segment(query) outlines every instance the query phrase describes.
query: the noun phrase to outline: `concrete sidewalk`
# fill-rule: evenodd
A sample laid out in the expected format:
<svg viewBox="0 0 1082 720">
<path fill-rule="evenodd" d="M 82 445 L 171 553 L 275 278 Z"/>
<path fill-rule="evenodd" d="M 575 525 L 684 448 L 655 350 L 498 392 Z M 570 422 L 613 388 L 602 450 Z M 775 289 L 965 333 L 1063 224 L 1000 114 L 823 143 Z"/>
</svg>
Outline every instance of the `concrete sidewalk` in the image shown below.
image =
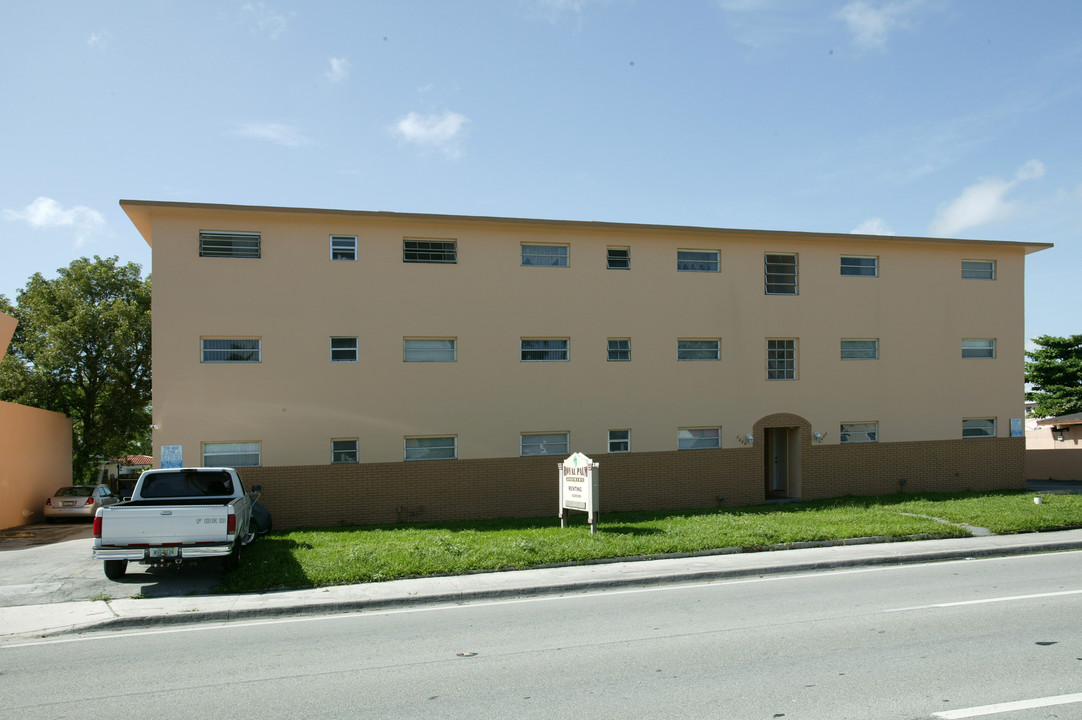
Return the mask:
<svg viewBox="0 0 1082 720">
<path fill-rule="evenodd" d="M 1041 533 L 899 542 L 882 542 L 866 539 L 815 547 L 757 552 L 722 551 L 716 554 L 591 564 L 395 581 L 348 586 L 242 595 L 213 595 L 73 602 L 0 608 L 0 645 L 25 639 L 91 630 L 145 627 L 172 623 L 221 622 L 267 617 L 349 612 L 445 602 L 462 602 L 573 593 L 627 587 L 697 582 L 752 576 L 882 565 L 889 565 L 1082 549 L 1082 529 Z"/>
</svg>

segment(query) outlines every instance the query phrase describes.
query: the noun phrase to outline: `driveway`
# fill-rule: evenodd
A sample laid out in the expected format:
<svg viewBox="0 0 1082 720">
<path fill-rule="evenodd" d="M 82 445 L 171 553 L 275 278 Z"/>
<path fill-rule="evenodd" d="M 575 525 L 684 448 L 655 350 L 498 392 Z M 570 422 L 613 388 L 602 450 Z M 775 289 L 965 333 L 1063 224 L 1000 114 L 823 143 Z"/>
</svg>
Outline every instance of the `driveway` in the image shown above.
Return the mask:
<svg viewBox="0 0 1082 720">
<path fill-rule="evenodd" d="M 0 531 L 0 607 L 118 598 L 178 596 L 206 594 L 219 583 L 220 562 L 208 561 L 185 566 L 181 569 L 152 569 L 133 563 L 128 565 L 128 574 L 119 583 L 105 578 L 101 561 L 92 560 L 92 529 L 90 523 L 71 521 L 55 524 L 28 525 Z"/>
</svg>

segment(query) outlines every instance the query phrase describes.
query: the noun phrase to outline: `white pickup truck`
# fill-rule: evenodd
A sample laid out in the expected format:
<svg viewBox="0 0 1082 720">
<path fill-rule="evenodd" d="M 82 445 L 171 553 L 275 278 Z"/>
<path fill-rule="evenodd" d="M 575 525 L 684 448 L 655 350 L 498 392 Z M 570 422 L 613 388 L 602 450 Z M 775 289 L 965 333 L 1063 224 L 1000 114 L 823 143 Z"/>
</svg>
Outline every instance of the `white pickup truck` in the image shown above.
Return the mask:
<svg viewBox="0 0 1082 720">
<path fill-rule="evenodd" d="M 255 485 L 253 494 L 245 492 L 240 477 L 233 468 L 192 468 L 148 470 L 140 476 L 130 500 L 97 509 L 93 526 L 94 541 L 93 558 L 103 560 L 105 576 L 114 580 L 123 577 L 129 560 L 152 566 L 180 565 L 186 560 L 219 557 L 230 568 L 237 566 L 241 547 L 254 539 L 257 528 L 252 519 L 253 508 L 261 488 Z"/>
</svg>

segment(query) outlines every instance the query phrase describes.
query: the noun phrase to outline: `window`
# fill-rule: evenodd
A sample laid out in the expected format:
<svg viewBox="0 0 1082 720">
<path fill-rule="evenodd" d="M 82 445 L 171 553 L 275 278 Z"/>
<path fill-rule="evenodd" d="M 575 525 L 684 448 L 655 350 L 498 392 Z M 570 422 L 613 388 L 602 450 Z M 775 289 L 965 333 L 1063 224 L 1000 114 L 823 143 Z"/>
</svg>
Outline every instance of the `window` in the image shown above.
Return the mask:
<svg viewBox="0 0 1082 720">
<path fill-rule="evenodd" d="M 457 240 L 433 240 L 403 239 L 403 261 L 407 263 L 424 263 L 453 264 L 457 263 Z"/>
<path fill-rule="evenodd" d="M 709 428 L 682 428 L 678 430 L 678 450 L 709 449 L 716 449 L 721 447 L 721 427 L 711 427 Z"/>
<path fill-rule="evenodd" d="M 878 277 L 878 257 L 841 256 L 841 276 Z"/>
<path fill-rule="evenodd" d="M 340 236 L 332 235 L 330 238 L 330 259 L 333 261 L 356 261 L 357 257 L 357 240 L 356 236 Z"/>
<path fill-rule="evenodd" d="M 538 339 L 522 338 L 521 342 L 520 355 L 522 361 L 569 361 L 569 339 Z"/>
<path fill-rule="evenodd" d="M 973 438 L 996 437 L 996 422 L 995 418 L 978 418 L 976 419 L 964 419 L 962 423 L 962 434 L 963 438 Z"/>
<path fill-rule="evenodd" d="M 565 456 L 569 454 L 569 432 L 561 433 L 540 433 L 522 434 L 520 441 L 520 456 L 550 455 Z"/>
<path fill-rule="evenodd" d="M 610 430 L 608 433 L 608 453 L 625 453 L 630 451 L 630 430 Z"/>
<path fill-rule="evenodd" d="M 843 423 L 840 427 L 840 440 L 841 444 L 876 442 L 878 441 L 878 422 L 863 422 L 861 423 Z"/>
<path fill-rule="evenodd" d="M 607 269 L 630 269 L 630 248 L 626 247 L 607 247 Z"/>
<path fill-rule="evenodd" d="M 720 268 L 720 251 L 690 250 L 678 250 L 677 267 L 677 271 L 694 272 L 719 272 Z"/>
<path fill-rule="evenodd" d="M 796 341 L 791 339 L 767 340 L 767 380 L 796 380 Z"/>
<path fill-rule="evenodd" d="M 404 362 L 457 362 L 457 340 L 452 338 L 443 339 L 435 338 L 404 338 Z"/>
<path fill-rule="evenodd" d="M 865 360 L 878 359 L 878 339 L 841 339 L 841 359 L 846 360 Z"/>
<path fill-rule="evenodd" d="M 993 260 L 962 260 L 961 267 L 961 278 L 967 279 L 996 280 L 996 262 Z"/>
<path fill-rule="evenodd" d="M 358 362 L 358 339 L 355 337 L 332 337 L 330 340 L 330 358 L 332 362 Z"/>
<path fill-rule="evenodd" d="M 340 440 L 332 440 L 332 464 L 353 463 L 359 462 L 359 441 L 356 439 L 342 439 Z"/>
<path fill-rule="evenodd" d="M 261 258 L 261 238 L 260 233 L 244 232 L 222 232 L 200 231 L 200 257 L 233 258 Z"/>
<path fill-rule="evenodd" d="M 962 358 L 995 358 L 995 339 L 975 339 L 971 338 L 962 340 Z"/>
<path fill-rule="evenodd" d="M 203 443 L 203 465 L 209 467 L 256 467 L 260 465 L 260 442 L 239 442 L 211 443 Z"/>
<path fill-rule="evenodd" d="M 797 273 L 798 269 L 797 262 L 797 256 L 793 254 L 765 254 L 765 292 L 769 295 L 781 294 L 786 295 L 798 295 Z"/>
<path fill-rule="evenodd" d="M 713 361 L 720 360 L 720 339 L 704 340 L 700 340 L 678 339 L 678 350 L 677 359 L 681 361 Z"/>
<path fill-rule="evenodd" d="M 404 457 L 405 461 L 424 460 L 441 460 L 457 458 L 457 436 L 446 436 L 444 437 L 406 437 L 404 441 Z"/>
<path fill-rule="evenodd" d="M 201 338 L 201 363 L 261 363 L 261 338 Z"/>
<path fill-rule="evenodd" d="M 607 360 L 611 362 L 625 362 L 630 361 L 630 339 L 625 338 L 621 339 L 610 338 L 607 342 Z"/>
<path fill-rule="evenodd" d="M 569 267 L 569 246 L 563 245 L 534 245 L 522 244 L 521 249 L 521 266 Z"/>
</svg>

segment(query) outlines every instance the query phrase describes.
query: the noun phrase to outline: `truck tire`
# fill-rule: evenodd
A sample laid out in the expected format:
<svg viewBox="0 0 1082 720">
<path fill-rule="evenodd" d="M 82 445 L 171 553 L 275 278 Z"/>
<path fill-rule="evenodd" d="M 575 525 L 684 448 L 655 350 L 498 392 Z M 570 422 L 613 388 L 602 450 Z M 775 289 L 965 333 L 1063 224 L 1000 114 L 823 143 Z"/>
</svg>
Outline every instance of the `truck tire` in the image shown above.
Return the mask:
<svg viewBox="0 0 1082 720">
<path fill-rule="evenodd" d="M 107 578 L 111 580 L 120 580 L 125 574 L 128 560 L 104 560 L 104 572 Z"/>
</svg>

